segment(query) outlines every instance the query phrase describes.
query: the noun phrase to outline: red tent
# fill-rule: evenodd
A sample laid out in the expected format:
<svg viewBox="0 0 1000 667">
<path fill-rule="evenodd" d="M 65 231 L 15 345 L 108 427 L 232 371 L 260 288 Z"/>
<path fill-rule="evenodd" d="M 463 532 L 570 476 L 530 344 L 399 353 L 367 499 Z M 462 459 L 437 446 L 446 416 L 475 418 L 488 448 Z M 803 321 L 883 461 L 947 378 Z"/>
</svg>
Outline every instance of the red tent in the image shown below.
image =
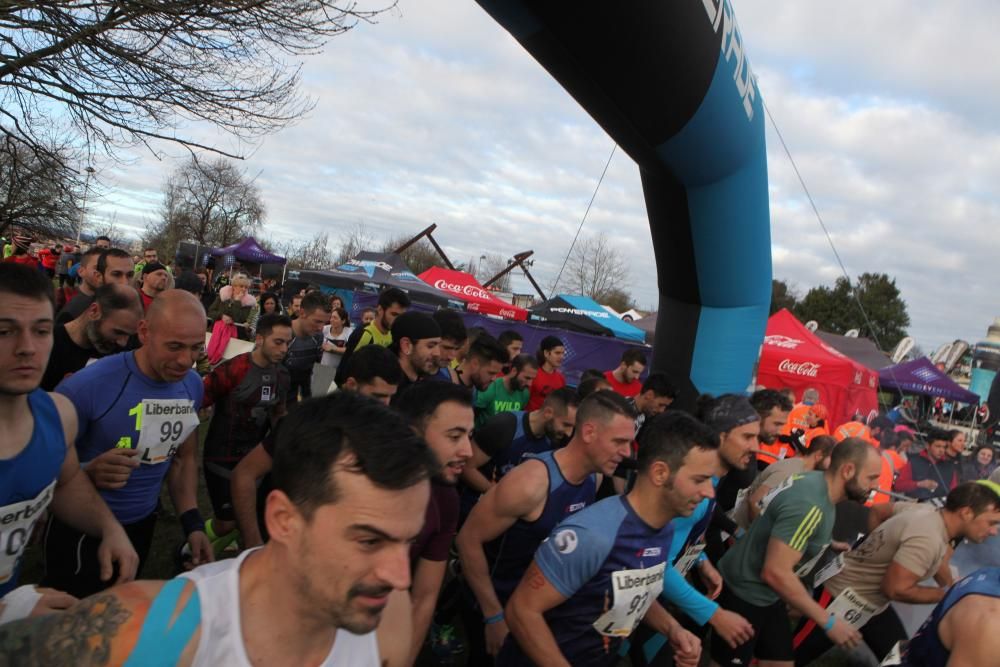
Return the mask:
<svg viewBox="0 0 1000 667">
<path fill-rule="evenodd" d="M 474 276 L 464 272 L 437 267 L 433 267 L 419 275 L 420 279 L 432 286 L 447 293 L 451 294 L 466 302 L 469 311 L 498 316 L 508 319 L 524 321 L 528 320 L 528 311 L 501 300 L 479 283 Z"/>
<path fill-rule="evenodd" d="M 878 374 L 834 349 L 811 332 L 785 308 L 769 318 L 756 376 L 758 384 L 775 389 L 792 388 L 799 399 L 806 388 L 813 387 L 819 391 L 820 401 L 829 411 L 830 430 L 851 419 L 853 413 L 860 412 L 866 419 L 870 412 L 877 409 Z"/>
</svg>

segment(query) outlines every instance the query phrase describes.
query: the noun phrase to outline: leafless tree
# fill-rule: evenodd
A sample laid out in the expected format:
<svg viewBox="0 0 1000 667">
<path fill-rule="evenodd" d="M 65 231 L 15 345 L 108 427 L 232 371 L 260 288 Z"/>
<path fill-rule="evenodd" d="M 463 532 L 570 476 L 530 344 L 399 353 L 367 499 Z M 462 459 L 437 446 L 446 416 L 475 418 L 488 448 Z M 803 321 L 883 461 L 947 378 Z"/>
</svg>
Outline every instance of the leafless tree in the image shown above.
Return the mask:
<svg viewBox="0 0 1000 667">
<path fill-rule="evenodd" d="M 416 276 L 434 266 L 445 266 L 444 261 L 431 244 L 426 239 L 422 239 L 405 249 L 400 255 Z M 388 239 L 382 244 L 381 252 L 391 252 L 411 239 L 411 235 L 403 234 Z"/>
<path fill-rule="evenodd" d="M 57 237 L 75 237 L 83 215 L 81 200 L 85 186 L 83 176 L 65 165 L 71 161 L 72 151 L 67 144 L 47 143 L 44 150 L 36 151 L 29 145 L 8 136 L 0 136 L 0 234 L 7 234 L 9 228 L 14 227 L 31 233 Z"/>
<path fill-rule="evenodd" d="M 322 270 L 329 269 L 333 264 L 333 254 L 329 248 L 329 235 L 325 232 L 316 233 L 310 241 L 301 243 L 290 243 L 275 248 L 275 252 L 285 257 L 287 261 L 287 267 L 291 270 L 315 269 Z"/>
<path fill-rule="evenodd" d="M 167 256 L 172 256 L 179 241 L 192 241 L 204 246 L 223 247 L 239 241 L 260 228 L 265 212 L 259 188 L 246 174 L 225 157 L 203 160 L 191 157 L 169 176 L 164 188 L 164 201 L 161 212 L 161 219 L 144 238 L 144 242 L 155 247 Z"/>
<path fill-rule="evenodd" d="M 481 282 L 487 281 L 504 269 L 508 267 L 508 260 L 503 256 L 497 253 L 488 253 L 480 257 L 477 266 L 478 270 L 476 274 L 477 279 Z M 508 272 L 490 287 L 503 292 L 507 292 L 511 291 L 511 277 L 512 273 Z"/>
<path fill-rule="evenodd" d="M 99 223 L 93 223 L 88 226 L 88 232 L 94 236 L 105 236 L 109 238 L 113 247 L 128 249 L 131 244 L 131 240 L 117 224 L 117 216 L 113 215 L 110 219 L 107 219 Z"/>
<path fill-rule="evenodd" d="M 624 253 L 610 241 L 602 231 L 597 235 L 580 239 L 575 246 L 567 263 L 559 291 L 589 296 L 602 304 L 614 294 L 615 290 L 626 292 L 630 279 L 629 270 Z"/>
<path fill-rule="evenodd" d="M 349 30 L 360 21 L 369 21 L 386 8 L 362 9 L 352 0 L 62 0 L 11 0 L 0 3 L 0 134 L 45 153 L 49 148 L 45 140 L 57 119 L 74 132 L 90 154 L 101 152 L 113 156 L 117 147 L 141 144 L 155 151 L 151 143 L 160 140 L 178 143 L 190 149 L 223 150 L 202 144 L 185 134 L 185 124 L 204 121 L 246 142 L 285 127 L 311 108 L 311 101 L 298 92 L 303 57 L 319 52 L 329 39 Z"/>
<path fill-rule="evenodd" d="M 376 251 L 383 245 L 372 232 L 363 223 L 359 223 L 354 226 L 342 232 L 339 238 L 339 248 L 334 260 L 334 265 L 339 266 L 345 263 L 362 251 Z"/>
</svg>

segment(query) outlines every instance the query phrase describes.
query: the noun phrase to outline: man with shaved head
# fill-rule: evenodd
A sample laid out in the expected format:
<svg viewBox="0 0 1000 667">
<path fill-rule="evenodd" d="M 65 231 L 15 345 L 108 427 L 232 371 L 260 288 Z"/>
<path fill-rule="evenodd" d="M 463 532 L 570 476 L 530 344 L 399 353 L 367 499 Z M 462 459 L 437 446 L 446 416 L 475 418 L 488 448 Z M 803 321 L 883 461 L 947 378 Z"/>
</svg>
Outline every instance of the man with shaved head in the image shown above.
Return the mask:
<svg viewBox="0 0 1000 667">
<path fill-rule="evenodd" d="M 212 552 L 197 505 L 197 414 L 203 399 L 203 384 L 192 368 L 205 347 L 205 311 L 197 297 L 181 290 L 165 290 L 150 304 L 138 327 L 139 349 L 102 358 L 59 383 L 55 391 L 71 399 L 80 418 L 76 447 L 82 466 L 126 531 L 140 557 L 140 571 L 150 549 L 158 511 L 160 492 L 164 477 L 196 564 L 212 559 Z M 96 540 L 53 518 L 47 528 L 45 541 L 46 567 L 45 584 L 84 598 L 106 587 L 99 577 Z"/>
</svg>

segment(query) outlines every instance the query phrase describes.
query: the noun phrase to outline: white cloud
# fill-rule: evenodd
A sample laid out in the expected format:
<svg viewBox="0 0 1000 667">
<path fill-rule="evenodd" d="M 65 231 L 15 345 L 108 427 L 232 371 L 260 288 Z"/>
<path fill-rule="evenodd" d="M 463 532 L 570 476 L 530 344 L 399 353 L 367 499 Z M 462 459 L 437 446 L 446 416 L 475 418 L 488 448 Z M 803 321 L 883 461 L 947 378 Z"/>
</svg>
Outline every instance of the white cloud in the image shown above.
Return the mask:
<svg viewBox="0 0 1000 667">
<path fill-rule="evenodd" d="M 507 255 L 534 248 L 536 277 L 546 286 L 559 269 L 613 144 L 609 138 L 514 40 L 473 2 L 402 1 L 399 9 L 332 41 L 323 54 L 305 62 L 304 87 L 318 103 L 307 119 L 266 140 L 248 157 L 246 169 L 258 177 L 268 208 L 267 235 L 308 237 L 323 229 L 333 237 L 360 221 L 381 235 L 415 232 L 436 221 L 436 237 L 457 262 L 491 251 Z M 918 2 L 775 3 L 746 0 L 735 7 L 765 100 L 779 124 L 851 276 L 878 270 L 895 276 L 912 313 L 911 330 L 926 349 L 956 337 L 977 341 L 997 309 L 993 286 L 998 283 L 997 199 L 992 187 L 1000 175 L 1000 136 L 988 120 L 1000 97 L 1000 71 L 989 66 L 996 54 L 991 27 L 998 24 L 1000 5 L 984 2 L 953 4 Z M 772 129 L 767 130 L 775 273 L 801 289 L 835 280 L 840 269 Z M 620 150 L 613 159 L 582 233 L 606 232 L 626 249 L 632 262 L 632 291 L 642 306 L 656 304 L 655 271 L 638 170 Z M 94 213 L 139 227 L 156 215 L 160 185 L 184 152 L 171 148 L 172 159 L 158 161 L 145 154 L 112 174 Z M 232 140 L 200 131 L 198 137 L 233 148 Z M 525 280 L 514 284 L 530 292 Z"/>
</svg>

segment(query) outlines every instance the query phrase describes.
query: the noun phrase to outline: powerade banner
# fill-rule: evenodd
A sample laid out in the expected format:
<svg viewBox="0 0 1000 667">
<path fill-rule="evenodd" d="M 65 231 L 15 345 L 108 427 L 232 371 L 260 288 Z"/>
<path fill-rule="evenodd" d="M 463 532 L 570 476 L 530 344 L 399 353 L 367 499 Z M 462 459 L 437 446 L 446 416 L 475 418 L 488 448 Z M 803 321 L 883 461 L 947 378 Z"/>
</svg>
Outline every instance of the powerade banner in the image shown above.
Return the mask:
<svg viewBox="0 0 1000 667">
<path fill-rule="evenodd" d="M 640 343 L 645 342 L 645 332 L 623 321 L 602 307 L 595 301 L 587 297 L 575 295 L 560 295 L 530 308 L 533 318 L 543 321 L 549 325 L 591 334 L 611 336 Z"/>
<path fill-rule="evenodd" d="M 477 0 L 581 105 L 636 162 L 641 175 L 658 273 L 659 303 L 653 367 L 683 381 L 681 405 L 692 404 L 698 392 L 719 393 L 747 389 L 767 322 L 771 285 L 770 234 L 763 106 L 744 41 L 729 0 L 620 0 L 609 13 L 564 0 Z"/>
<path fill-rule="evenodd" d="M 523 322 L 505 321 L 473 313 L 463 312 L 461 314 L 467 328 L 480 327 L 495 337 L 505 330 L 515 330 L 524 337 L 524 353 L 535 353 L 544 337 L 554 335 L 560 338 L 565 345 L 566 354 L 562 371 L 570 385 L 577 385 L 582 372 L 588 369 L 609 370 L 617 367 L 625 350 L 631 348 L 642 349 L 648 358 L 652 350 L 647 346 L 632 343 L 619 339 L 554 329 L 550 327 L 528 324 Z M 377 304 L 377 295 L 360 291 L 354 293 L 350 314 L 352 324 L 360 322 L 362 311 L 366 308 L 374 308 Z M 421 304 L 415 304 L 414 309 L 431 312 L 434 308 Z"/>
</svg>

